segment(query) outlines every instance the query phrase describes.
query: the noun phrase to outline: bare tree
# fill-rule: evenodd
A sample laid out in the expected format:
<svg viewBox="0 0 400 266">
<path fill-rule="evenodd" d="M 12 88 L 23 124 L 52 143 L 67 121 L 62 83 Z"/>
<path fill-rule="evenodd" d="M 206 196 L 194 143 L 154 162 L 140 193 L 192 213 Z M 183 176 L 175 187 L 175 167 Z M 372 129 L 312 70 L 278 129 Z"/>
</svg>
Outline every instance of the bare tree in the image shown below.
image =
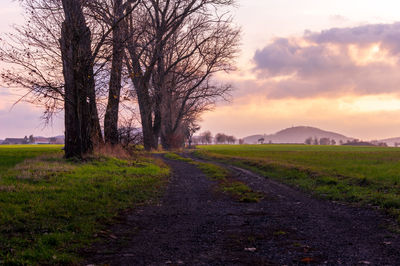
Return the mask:
<svg viewBox="0 0 400 266">
<path fill-rule="evenodd" d="M 212 133 L 210 131 L 206 131 L 200 134 L 200 140 L 202 144 L 211 144 L 212 142 Z"/>
<path fill-rule="evenodd" d="M 89 116 L 89 120 L 80 122 L 89 135 L 83 138 L 91 137 L 91 141 L 96 145 L 102 143 L 102 136 L 97 105 L 98 96 L 104 86 L 104 81 L 110 76 L 111 101 L 110 105 L 118 109 L 119 98 L 115 96 L 114 92 L 119 93 L 122 58 L 121 43 L 117 36 L 121 36 L 118 25 L 129 14 L 133 11 L 138 0 L 126 0 L 121 8 L 116 8 L 114 13 L 107 12 L 112 7 L 118 6 L 120 0 L 81 1 L 74 1 L 72 5 L 80 5 L 78 15 L 73 14 L 65 9 L 69 1 L 53 0 L 20 0 L 29 18 L 25 26 L 16 27 L 16 34 L 10 34 L 0 49 L 0 60 L 14 66 L 2 73 L 2 79 L 10 86 L 22 87 L 29 90 L 22 98 L 45 107 L 44 117 L 48 122 L 55 112 L 73 107 Z M 88 69 L 81 74 L 86 76 L 86 81 L 80 81 L 86 88 L 81 100 L 83 105 L 83 98 L 87 99 L 89 106 L 86 112 L 86 106 L 77 107 L 72 101 L 65 88 L 75 77 L 69 76 L 70 81 L 65 80 L 66 76 L 73 74 L 65 72 L 66 64 L 74 65 L 70 60 L 82 60 Z M 72 58 L 71 52 L 78 54 L 82 52 L 80 45 L 70 43 L 77 34 L 84 34 L 76 37 L 82 41 L 86 38 L 89 45 L 85 44 L 91 51 L 85 48 L 85 55 L 80 55 L 82 59 Z M 80 30 L 74 31 L 62 26 L 66 24 L 72 25 L 79 16 Z M 110 71 L 103 71 L 110 61 L 114 58 Z M 118 116 L 111 123 L 117 124 Z M 66 38 L 60 34 L 71 35 Z M 121 17 L 121 9 L 125 11 Z M 82 24 L 86 24 L 86 29 L 83 28 Z M 69 123 L 66 116 L 65 124 Z M 108 110 L 115 110 L 115 108 L 108 108 Z M 112 34 L 116 30 L 118 34 Z M 117 37 L 111 39 L 111 35 Z M 112 50 L 115 44 L 116 49 Z M 73 12 L 77 12 L 76 7 Z M 66 16 L 67 12 L 70 17 Z"/>
<path fill-rule="evenodd" d="M 179 31 L 183 29 L 194 15 L 200 13 L 207 14 L 211 14 L 210 8 L 214 10 L 219 6 L 226 6 L 232 4 L 233 0 L 188 0 L 184 1 L 180 0 L 162 1 L 151 0 L 149 1 L 144 1 L 135 16 L 130 17 L 128 36 L 132 36 L 129 41 L 127 48 L 128 52 L 126 62 L 134 85 L 138 100 L 144 137 L 144 145 L 147 150 L 158 148 L 158 139 L 160 134 L 162 117 L 161 106 L 164 99 L 160 86 L 165 77 L 164 55 L 169 54 L 167 48 L 172 38 L 176 36 Z M 158 77 L 153 76 L 157 71 Z"/>
<path fill-rule="evenodd" d="M 228 144 L 235 144 L 237 140 L 236 137 L 232 136 L 227 136 L 227 140 Z"/>
<path fill-rule="evenodd" d="M 111 72 L 109 86 L 109 94 L 107 107 L 104 120 L 104 134 L 106 143 L 114 144 L 118 144 L 118 122 L 119 104 L 121 87 L 122 71 L 123 58 L 124 40 L 124 31 L 125 27 L 122 23 L 118 23 L 115 27 L 113 31 L 113 39 L 112 41 L 113 51 Z M 115 23 L 122 18 L 124 13 L 122 0 L 115 0 L 113 10 L 113 23 Z"/>
<path fill-rule="evenodd" d="M 330 145 L 331 144 L 331 140 L 328 138 L 323 137 L 323 139 L 322 137 L 319 141 L 320 145 Z"/>
<path fill-rule="evenodd" d="M 161 109 L 161 140 L 164 149 L 174 148 L 175 143 L 170 141 L 178 138 L 178 133 L 183 122 L 189 117 L 198 117 L 201 113 L 210 109 L 218 99 L 224 98 L 230 90 L 230 86 L 213 82 L 212 77 L 215 72 L 234 70 L 233 61 L 236 54 L 239 34 L 239 30 L 232 28 L 230 19 L 216 18 L 201 14 L 192 16 L 190 23 L 185 24 L 170 38 L 156 67 L 154 84 L 161 95 L 160 105 Z"/>
<path fill-rule="evenodd" d="M 201 127 L 197 124 L 195 120 L 189 120 L 185 121 L 183 126 L 184 130 L 184 140 L 185 138 L 188 144 L 188 148 L 192 148 L 193 136 L 196 132 L 200 130 Z"/>
<path fill-rule="evenodd" d="M 2 79 L 8 86 L 12 86 L 25 88 L 28 90 L 21 99 L 40 105 L 45 107 L 44 117 L 46 121 L 50 121 L 54 113 L 64 109 L 65 94 L 64 89 L 63 61 L 60 41 L 62 29 L 62 24 L 65 19 L 65 14 L 62 1 L 58 0 L 20 0 L 22 6 L 23 6 L 28 17 L 26 25 L 15 27 L 15 33 L 9 35 L 4 39 L 0 49 L 0 60 L 11 65 L 6 70 L 2 72 Z M 96 93 L 94 89 L 88 91 L 89 106 L 93 133 L 92 135 L 94 142 L 99 142 L 102 138 L 97 108 L 96 107 Z M 103 46 L 104 42 L 98 42 L 93 33 L 96 27 L 94 23 L 87 23 L 86 26 L 90 28 L 91 38 L 91 44 L 95 44 L 96 49 Z M 92 66 L 96 65 L 94 60 L 99 53 L 95 51 L 91 59 Z M 82 1 L 78 1 L 86 23 L 84 8 Z"/>
<path fill-rule="evenodd" d="M 99 37 L 104 40 L 105 44 L 109 46 L 108 52 L 109 56 L 102 58 L 102 65 L 107 65 L 111 60 L 111 65 L 108 73 L 106 73 L 109 77 L 107 106 L 105 110 L 104 123 L 104 132 L 105 142 L 113 145 L 118 143 L 118 128 L 119 108 L 122 85 L 124 51 L 127 38 L 126 17 L 133 12 L 140 2 L 139 0 L 101 0 L 99 1 L 89 1 L 87 5 L 88 5 L 90 13 L 90 17 L 100 25 L 104 25 L 107 30 L 102 30 Z M 112 38 L 108 39 L 108 35 L 111 31 Z M 108 77 L 104 77 L 106 80 Z"/>
<path fill-rule="evenodd" d="M 313 138 L 312 137 L 308 137 L 305 141 L 306 146 L 307 145 L 311 145 L 313 142 Z"/>
<path fill-rule="evenodd" d="M 92 38 L 91 31 L 87 26 L 81 1 L 65 1 L 25 0 L 20 1 L 29 17 L 26 26 L 15 27 L 16 33 L 8 35 L 7 42 L 3 42 L 0 52 L 0 59 L 13 66 L 2 73 L 2 80 L 9 85 L 29 89 L 22 99 L 45 106 L 44 118 L 49 121 L 54 113 L 65 108 L 66 140 L 66 156 L 80 156 L 84 153 L 90 151 L 94 143 L 101 141 L 101 130 L 96 105 L 93 71 L 93 59 L 87 50 L 91 50 Z M 76 68 L 71 65 L 78 64 Z"/>
<path fill-rule="evenodd" d="M 223 133 L 217 133 L 215 136 L 215 143 L 218 144 L 225 144 L 227 141 L 227 135 Z"/>
<path fill-rule="evenodd" d="M 27 98 L 32 102 L 46 105 L 45 118 L 50 119 L 53 113 L 65 109 L 65 119 L 67 144 L 66 157 L 79 156 L 91 150 L 92 146 L 102 142 L 102 138 L 98 108 L 100 94 L 108 96 L 104 127 L 107 142 L 114 144 L 117 140 L 117 134 L 119 106 L 121 99 L 122 60 L 123 58 L 138 101 L 146 150 L 157 148 L 160 134 L 166 147 L 172 147 L 184 138 L 189 121 L 196 121 L 200 113 L 210 108 L 218 97 L 223 97 L 230 88 L 226 85 L 219 85 L 212 81 L 212 75 L 219 71 L 229 71 L 232 67 L 231 61 L 234 56 L 239 32 L 231 27 L 231 19 L 219 15 L 218 9 L 232 4 L 233 0 L 171 0 L 167 1 L 111 0 L 88 1 L 78 0 L 21 0 L 31 18 L 25 27 L 17 28 L 17 34 L 9 37 L 14 41 L 9 45 L 0 47 L 0 59 L 17 67 L 2 74 L 3 80 L 11 85 L 28 88 Z M 104 90 L 107 77 L 109 90 Z M 171 137 L 179 141 L 170 142 Z"/>
<path fill-rule="evenodd" d="M 65 154 L 66 158 L 75 157 L 81 157 L 85 154 L 92 151 L 93 147 L 93 135 L 95 131 L 92 119 L 94 115 L 91 107 L 90 100 L 94 95 L 95 86 L 92 62 L 91 38 L 91 34 L 90 30 L 87 26 L 80 0 L 62 0 L 62 5 L 65 17 L 62 27 L 60 42 L 61 48 L 63 67 L 65 98 L 64 104 L 65 108 L 65 129 L 66 133 L 65 140 Z"/>
<path fill-rule="evenodd" d="M 0 60 L 8 66 L 1 74 L 2 80 L 8 87 L 23 88 L 28 89 L 20 100 L 25 100 L 45 107 L 45 112 L 43 117 L 49 122 L 53 114 L 60 111 L 64 108 L 64 82 L 62 68 L 61 49 L 59 41 L 62 24 L 64 17 L 60 1 L 29 0 L 25 0 L 20 2 L 24 9 L 27 19 L 27 23 L 22 26 L 15 26 L 15 33 L 9 34 L 2 38 L 0 48 Z"/>
</svg>

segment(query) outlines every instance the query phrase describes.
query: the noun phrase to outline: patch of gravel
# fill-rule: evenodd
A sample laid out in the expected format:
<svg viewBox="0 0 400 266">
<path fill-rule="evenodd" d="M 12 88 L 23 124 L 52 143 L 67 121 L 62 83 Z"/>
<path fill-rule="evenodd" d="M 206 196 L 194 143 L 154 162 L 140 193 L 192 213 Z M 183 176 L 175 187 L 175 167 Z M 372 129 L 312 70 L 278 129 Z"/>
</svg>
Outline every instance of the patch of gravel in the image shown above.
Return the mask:
<svg viewBox="0 0 400 266">
<path fill-rule="evenodd" d="M 246 170 L 235 168 L 230 168 L 236 173 L 235 178 L 247 183 L 252 189 L 265 193 L 265 199 L 257 203 L 239 203 L 216 191 L 216 183 L 209 180 L 196 166 L 183 162 L 164 159 L 174 171 L 165 194 L 158 205 L 143 207 L 127 213 L 105 233 L 102 242 L 85 251 L 86 264 L 102 265 L 106 264 L 115 265 L 300 265 L 304 264 L 353 265 L 398 265 L 400 261 L 400 236 L 384 228 L 390 220 L 374 210 L 352 207 L 314 198 L 287 186 L 258 176 Z"/>
</svg>

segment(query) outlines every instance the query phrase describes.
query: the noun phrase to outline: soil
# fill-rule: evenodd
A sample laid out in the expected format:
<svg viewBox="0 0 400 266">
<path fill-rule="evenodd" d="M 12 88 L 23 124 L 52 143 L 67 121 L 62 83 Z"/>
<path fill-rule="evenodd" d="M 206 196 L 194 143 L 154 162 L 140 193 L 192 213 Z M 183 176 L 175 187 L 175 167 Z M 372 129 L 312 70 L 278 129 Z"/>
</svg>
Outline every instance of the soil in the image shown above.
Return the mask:
<svg viewBox="0 0 400 266">
<path fill-rule="evenodd" d="M 234 178 L 243 181 L 256 191 L 260 191 L 266 196 L 259 203 L 244 203 L 238 202 L 217 190 L 215 182 L 210 180 L 194 165 L 185 162 L 163 159 L 174 171 L 164 195 L 158 204 L 138 208 L 125 214 L 104 233 L 103 240 L 85 252 L 86 264 L 106 265 L 307 265 L 400 265 L 400 235 L 387 229 L 394 221 L 379 212 L 370 208 L 355 207 L 316 198 L 295 189 L 236 167 L 228 166 L 234 174 Z"/>
</svg>

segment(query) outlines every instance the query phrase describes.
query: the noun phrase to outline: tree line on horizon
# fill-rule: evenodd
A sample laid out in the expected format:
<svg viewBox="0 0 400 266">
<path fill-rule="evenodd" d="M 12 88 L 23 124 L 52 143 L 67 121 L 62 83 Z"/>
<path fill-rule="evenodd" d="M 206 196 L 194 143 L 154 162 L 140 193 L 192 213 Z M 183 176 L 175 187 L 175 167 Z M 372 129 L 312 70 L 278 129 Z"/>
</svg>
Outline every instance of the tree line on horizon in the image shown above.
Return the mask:
<svg viewBox="0 0 400 266">
<path fill-rule="evenodd" d="M 145 150 L 157 149 L 160 141 L 164 149 L 178 148 L 199 129 L 198 120 L 203 112 L 211 109 L 217 100 L 227 98 L 231 89 L 230 85 L 216 82 L 212 77 L 219 72 L 228 72 L 234 70 L 234 60 L 238 51 L 240 30 L 233 25 L 231 14 L 227 11 L 233 4 L 234 0 L 100 0 L 96 1 L 74 0 L 20 0 L 26 14 L 26 25 L 15 27 L 15 33 L 3 37 L 0 49 L 0 60 L 10 66 L 1 73 L 2 80 L 10 87 L 21 87 L 29 90 L 23 99 L 46 108 L 43 117 L 49 122 L 57 112 L 63 111 L 65 122 L 65 157 L 82 157 L 101 145 L 116 145 L 120 143 L 121 116 L 126 115 L 132 128 L 132 121 L 140 121 Z"/>
<path fill-rule="evenodd" d="M 320 138 L 314 137 L 310 137 L 305 140 L 304 144 L 309 145 L 341 145 L 362 146 L 373 146 L 388 147 L 387 143 L 383 142 L 375 141 L 364 141 L 357 139 L 353 139 L 351 140 L 349 139 L 345 141 L 341 140 L 339 140 L 338 144 L 335 139 L 325 138 L 327 137 Z M 399 147 L 398 143 L 395 143 L 395 147 Z"/>
<path fill-rule="evenodd" d="M 198 135 L 199 136 L 194 136 L 192 139 L 193 144 L 197 145 L 198 144 L 208 145 L 211 144 L 234 144 L 238 141 L 236 137 L 232 135 L 228 135 L 224 133 L 217 133 L 214 137 L 210 131 L 205 131 Z"/>
</svg>

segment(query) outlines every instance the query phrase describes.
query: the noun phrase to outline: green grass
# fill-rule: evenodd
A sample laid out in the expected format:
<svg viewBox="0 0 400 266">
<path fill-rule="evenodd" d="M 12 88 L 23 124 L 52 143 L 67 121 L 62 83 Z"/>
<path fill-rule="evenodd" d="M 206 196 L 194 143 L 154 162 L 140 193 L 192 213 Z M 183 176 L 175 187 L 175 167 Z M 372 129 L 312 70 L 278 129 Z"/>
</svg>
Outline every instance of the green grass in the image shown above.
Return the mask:
<svg viewBox="0 0 400 266">
<path fill-rule="evenodd" d="M 134 207 L 139 204 L 143 204 L 157 196 L 164 185 L 169 171 L 166 166 L 147 158 L 132 160 L 124 160 L 110 157 L 100 156 L 91 158 L 83 163 L 78 163 L 64 160 L 59 147 L 7 147 L 0 147 L 0 158 L 8 158 L 7 162 L 2 164 L 0 175 L 0 264 L 14 265 L 69 264 L 80 264 L 79 252 L 82 248 L 87 247 L 97 239 L 93 236 L 98 232 L 105 229 L 122 210 Z"/>
<path fill-rule="evenodd" d="M 0 176 L 6 170 L 12 167 L 28 158 L 32 158 L 41 154 L 47 154 L 57 152 L 62 152 L 61 149 L 64 145 L 0 145 Z"/>
<path fill-rule="evenodd" d="M 236 180 L 231 177 L 231 173 L 226 169 L 218 165 L 212 163 L 208 163 L 195 161 L 189 158 L 182 157 L 177 154 L 173 153 L 166 153 L 164 156 L 169 159 L 190 163 L 195 165 L 205 174 L 211 179 L 218 182 L 218 189 L 223 192 L 229 195 L 240 202 L 259 202 L 263 197 L 262 193 L 254 192 L 252 189 L 242 182 Z"/>
<path fill-rule="evenodd" d="M 213 146 L 199 146 L 200 150 L 194 152 L 197 156 L 219 160 L 247 168 L 265 176 L 299 187 L 304 190 L 311 191 L 320 196 L 334 200 L 341 200 L 349 202 L 359 202 L 365 204 L 372 204 L 381 207 L 400 218 L 400 149 L 395 148 L 375 147 L 329 146 L 287 145 L 215 145 Z"/>
<path fill-rule="evenodd" d="M 168 159 L 180 161 L 187 162 L 192 162 L 194 161 L 189 158 L 182 157 L 174 153 L 170 152 L 169 152 L 165 154 L 164 153 L 164 157 Z"/>
</svg>

